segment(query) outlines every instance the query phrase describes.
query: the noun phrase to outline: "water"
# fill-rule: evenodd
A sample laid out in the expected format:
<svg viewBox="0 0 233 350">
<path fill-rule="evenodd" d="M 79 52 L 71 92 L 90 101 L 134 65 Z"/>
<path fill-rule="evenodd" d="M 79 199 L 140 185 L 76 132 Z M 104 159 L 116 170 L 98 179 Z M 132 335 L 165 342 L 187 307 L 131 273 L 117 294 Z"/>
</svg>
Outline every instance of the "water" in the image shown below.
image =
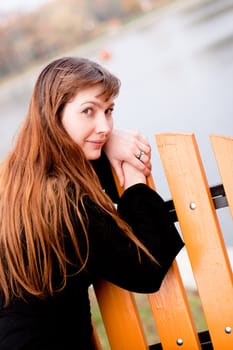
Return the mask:
<svg viewBox="0 0 233 350">
<path fill-rule="evenodd" d="M 203 1 L 181 0 L 164 7 L 155 13 L 148 13 L 146 17 L 127 27 L 109 31 L 108 37 L 98 41 L 94 44 L 75 49 L 71 54 L 84 55 L 100 62 L 120 77 L 122 84 L 121 93 L 116 102 L 115 127 L 137 129 L 147 136 L 152 145 L 154 166 L 153 173 L 159 192 L 166 198 L 170 197 L 169 191 L 155 144 L 154 134 L 164 132 L 194 132 L 199 145 L 209 184 L 214 185 L 221 182 L 210 144 L 209 134 L 220 134 L 233 137 L 233 4 L 233 0 L 221 0 Z M 36 68 L 0 86 L 1 125 L 0 136 L 0 158 L 3 158 L 10 147 L 17 129 L 26 112 L 33 84 L 41 67 Z M 233 226 L 228 209 L 222 209 L 218 213 L 226 241 L 228 245 L 233 245 Z M 108 61 L 101 61 L 99 53 L 102 48 L 111 51 L 112 58 Z"/>
</svg>

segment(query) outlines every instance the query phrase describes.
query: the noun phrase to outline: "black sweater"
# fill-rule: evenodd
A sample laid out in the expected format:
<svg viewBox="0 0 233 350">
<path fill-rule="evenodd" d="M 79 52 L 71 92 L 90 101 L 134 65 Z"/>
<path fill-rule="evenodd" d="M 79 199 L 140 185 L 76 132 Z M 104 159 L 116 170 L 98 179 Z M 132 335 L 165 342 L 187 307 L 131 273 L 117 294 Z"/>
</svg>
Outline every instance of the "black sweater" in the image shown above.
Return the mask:
<svg viewBox="0 0 233 350">
<path fill-rule="evenodd" d="M 99 161 L 93 163 L 103 185 L 107 183 L 107 192 L 114 193 L 114 198 L 118 203 L 118 210 L 123 219 L 130 224 L 138 238 L 146 245 L 155 258 L 159 261 L 160 265 L 153 262 L 143 253 L 139 262 L 137 248 L 123 233 L 109 215 L 105 213 L 94 203 L 87 198 L 85 202 L 85 206 L 90 222 L 88 231 L 90 243 L 90 252 L 86 269 L 72 277 L 68 278 L 67 287 L 61 292 L 43 301 L 31 297 L 25 302 L 21 300 L 14 300 L 9 307 L 0 310 L 0 350 L 62 350 L 71 349 L 88 350 L 92 349 L 91 340 L 92 331 L 90 309 L 88 295 L 88 288 L 95 280 L 105 279 L 123 288 L 140 293 L 150 293 L 158 290 L 165 275 L 175 257 L 184 245 L 165 208 L 164 202 L 158 194 L 143 184 L 134 185 L 126 190 L 120 199 L 118 199 L 109 169 L 96 166 L 103 161 L 103 157 Z M 80 242 L 81 249 L 85 250 L 86 246 L 78 219 L 74 214 L 72 219 Z M 72 248 L 68 244 L 67 250 L 72 253 Z M 108 178 L 104 178 L 108 173 Z"/>
</svg>

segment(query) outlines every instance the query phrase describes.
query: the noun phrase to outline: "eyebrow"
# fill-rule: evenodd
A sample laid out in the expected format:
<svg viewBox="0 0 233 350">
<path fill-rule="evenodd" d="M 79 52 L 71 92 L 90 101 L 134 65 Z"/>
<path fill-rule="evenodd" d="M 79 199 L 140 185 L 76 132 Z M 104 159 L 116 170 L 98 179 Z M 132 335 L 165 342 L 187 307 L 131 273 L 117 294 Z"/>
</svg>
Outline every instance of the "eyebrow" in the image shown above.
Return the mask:
<svg viewBox="0 0 233 350">
<path fill-rule="evenodd" d="M 98 106 L 96 107 L 100 107 L 103 105 L 101 103 L 94 101 L 88 101 L 84 102 L 80 105 L 82 106 L 86 104 L 92 104 Z M 115 104 L 113 101 L 110 105 L 109 103 L 108 109 L 110 107 L 114 107 L 115 105 Z"/>
</svg>

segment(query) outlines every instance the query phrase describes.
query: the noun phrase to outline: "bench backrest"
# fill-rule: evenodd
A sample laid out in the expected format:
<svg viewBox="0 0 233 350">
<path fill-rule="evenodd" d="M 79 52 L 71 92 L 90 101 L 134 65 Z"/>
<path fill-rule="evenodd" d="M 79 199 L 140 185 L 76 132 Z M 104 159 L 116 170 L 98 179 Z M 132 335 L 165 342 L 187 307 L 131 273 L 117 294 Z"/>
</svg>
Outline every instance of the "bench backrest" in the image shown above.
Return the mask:
<svg viewBox="0 0 233 350">
<path fill-rule="evenodd" d="M 211 341 L 211 348 L 222 350 L 233 349 L 233 276 L 226 248 L 217 215 L 215 206 L 201 159 L 197 143 L 194 134 L 185 134 L 159 134 L 155 137 L 174 205 L 179 224 L 186 247 L 206 321 Z M 159 292 L 147 295 L 161 342 L 160 349 L 169 350 L 177 349 L 192 350 L 204 348 L 197 331 L 177 262 L 174 261 L 163 282 Z M 94 287 L 111 350 L 145 350 L 149 347 L 133 294 L 102 280 Z M 233 138 L 215 135 L 210 138 L 230 211 L 233 217 Z M 155 188 L 152 177 L 148 181 L 149 186 Z M 96 335 L 97 350 L 102 349 Z"/>
</svg>

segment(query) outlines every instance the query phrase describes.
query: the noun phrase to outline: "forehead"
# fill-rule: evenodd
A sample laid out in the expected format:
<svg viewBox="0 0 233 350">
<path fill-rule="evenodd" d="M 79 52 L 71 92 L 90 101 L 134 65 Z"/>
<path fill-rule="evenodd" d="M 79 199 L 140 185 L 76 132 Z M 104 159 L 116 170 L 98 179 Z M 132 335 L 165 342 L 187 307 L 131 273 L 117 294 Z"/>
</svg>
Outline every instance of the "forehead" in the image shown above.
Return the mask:
<svg viewBox="0 0 233 350">
<path fill-rule="evenodd" d="M 98 100 L 104 102 L 111 102 L 115 99 L 114 98 L 113 96 L 109 96 L 108 93 L 103 91 L 103 85 L 101 84 L 97 84 L 99 85 L 96 85 L 84 88 L 78 91 L 74 97 L 74 98 L 78 103 L 78 100 L 81 104 L 81 102 Z"/>
</svg>

